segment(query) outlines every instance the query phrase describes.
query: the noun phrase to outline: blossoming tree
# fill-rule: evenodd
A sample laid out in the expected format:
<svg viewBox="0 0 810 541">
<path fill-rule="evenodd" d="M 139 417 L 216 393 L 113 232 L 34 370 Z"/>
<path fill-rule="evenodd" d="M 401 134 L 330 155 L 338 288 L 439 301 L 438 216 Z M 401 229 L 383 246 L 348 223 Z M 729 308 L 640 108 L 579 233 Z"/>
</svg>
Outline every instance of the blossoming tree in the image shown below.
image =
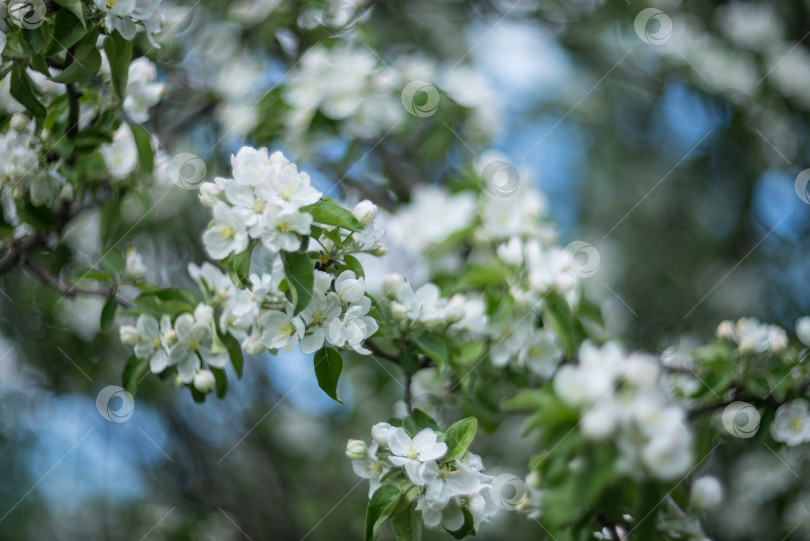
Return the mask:
<svg viewBox="0 0 810 541">
<path fill-rule="evenodd" d="M 363 536 L 370 541 L 391 533 L 401 540 L 420 539 L 424 529 L 460 538 L 481 533 L 508 513 L 525 517 L 550 539 L 704 539 L 716 526 L 710 511 L 723 503 L 727 483 L 704 469 L 715 453 L 745 453 L 746 445 L 763 444 L 781 461 L 794 465 L 793 449 L 810 441 L 807 350 L 810 345 L 810 317 L 800 318 L 791 330 L 750 318 L 719 322 L 713 340 L 687 351 L 640 351 L 623 346 L 588 284 L 599 266 L 600 252 L 586 241 L 562 242 L 550 220 L 547 200 L 526 171 L 518 171 L 503 154 L 471 150 L 486 148 L 495 130 L 494 91 L 473 67 L 461 61 L 440 78 L 438 61 L 421 52 L 380 54 L 362 40 L 362 32 L 374 11 L 374 3 L 330 1 L 280 8 L 267 1 L 229 7 L 237 21 L 266 20 L 276 29 L 273 48 L 290 56 L 289 70 L 249 107 L 243 106 L 264 66 L 228 41 L 234 28 L 213 23 L 205 31 L 206 47 L 188 45 L 189 9 L 150 0 L 8 0 L 2 41 L 2 221 L 1 273 L 37 282 L 59 302 L 93 299 L 99 330 L 117 335 L 127 353 L 114 363 L 127 397 L 139 397 L 138 386 L 160 386 L 209 404 L 257 375 L 246 358 L 281 363 L 298 350 L 313 367 L 309 375 L 329 398 L 342 404 L 345 372 L 374 362 L 401 384 L 393 411 L 368 410 L 377 419 L 345 444 L 346 467 L 369 484 Z M 152 246 L 127 247 L 135 232 L 161 224 L 191 230 L 194 247 L 174 270 L 160 274 Z M 495 432 L 505 419 L 523 421 L 520 471 L 484 468 L 502 461 L 497 452 L 479 455 L 477 434 Z M 178 79 L 211 91 L 171 128 L 160 124 L 178 104 L 162 102 Z M 213 146 L 202 137 L 179 137 L 198 116 L 212 113 L 221 137 Z M 229 136 L 236 141 L 219 176 L 207 174 L 217 161 L 198 158 Z M 81 243 L 99 228 L 101 249 L 87 258 Z M 440 184 L 422 182 L 449 155 Z M 170 60 L 205 55 L 192 71 Z M 379 166 L 373 174 L 363 162 L 370 154 Z M 387 177 L 397 180 L 385 191 L 378 184 Z M 204 6 L 214 18 L 221 5 Z"/>
</svg>

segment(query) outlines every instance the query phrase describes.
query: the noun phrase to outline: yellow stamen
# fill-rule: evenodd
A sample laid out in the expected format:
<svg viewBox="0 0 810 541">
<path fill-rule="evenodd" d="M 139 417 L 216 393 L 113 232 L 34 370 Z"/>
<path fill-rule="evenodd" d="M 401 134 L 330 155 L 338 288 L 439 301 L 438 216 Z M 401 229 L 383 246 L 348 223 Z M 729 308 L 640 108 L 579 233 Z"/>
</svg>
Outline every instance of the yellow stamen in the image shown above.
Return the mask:
<svg viewBox="0 0 810 541">
<path fill-rule="evenodd" d="M 288 337 L 294 334 L 295 330 L 291 324 L 289 323 L 288 323 L 281 326 L 277 327 L 277 331 L 284 337 Z"/>
</svg>

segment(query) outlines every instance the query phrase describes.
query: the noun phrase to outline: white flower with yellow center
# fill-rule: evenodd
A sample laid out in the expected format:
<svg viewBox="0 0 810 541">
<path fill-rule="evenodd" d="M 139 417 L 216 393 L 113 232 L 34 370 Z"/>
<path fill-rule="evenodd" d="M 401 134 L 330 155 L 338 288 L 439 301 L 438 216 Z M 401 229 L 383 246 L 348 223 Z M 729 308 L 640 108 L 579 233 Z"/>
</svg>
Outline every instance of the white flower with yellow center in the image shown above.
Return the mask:
<svg viewBox="0 0 810 541">
<path fill-rule="evenodd" d="M 365 456 L 357 460 L 352 460 L 352 467 L 356 475 L 362 478 L 369 480 L 369 498 L 371 498 L 376 490 L 381 486 L 381 478 L 390 471 L 391 465 L 384 459 L 377 458 L 378 443 L 374 442 L 367 450 Z"/>
<path fill-rule="evenodd" d="M 301 341 L 301 351 L 306 354 L 313 353 L 318 350 L 323 346 L 325 338 L 325 329 L 328 329 L 333 319 L 339 316 L 341 312 L 341 304 L 337 295 L 333 291 L 325 294 L 315 288 L 312 297 L 307 307 L 302 311 L 301 316 L 306 324 L 306 333 Z"/>
<path fill-rule="evenodd" d="M 272 310 L 265 312 L 260 319 L 260 325 L 263 330 L 262 341 L 265 346 L 271 349 L 276 349 L 283 348 L 284 351 L 288 351 L 294 348 L 304 334 L 305 327 L 300 317 L 293 315 L 293 308 L 290 304 L 286 311 Z"/>
<path fill-rule="evenodd" d="M 260 236 L 262 245 L 271 252 L 285 251 L 290 252 L 298 250 L 301 245 L 301 235 L 309 234 L 313 219 L 311 214 L 295 212 L 279 212 L 279 207 L 272 205 L 265 210 L 262 218 L 264 222 L 264 229 Z"/>
<path fill-rule="evenodd" d="M 302 207 L 314 204 L 321 198 L 322 193 L 311 185 L 310 176 L 304 172 L 299 173 L 295 164 L 288 164 L 283 166 L 277 174 L 270 174 L 268 181 L 271 196 L 269 201 L 287 211 L 297 211 Z"/>
<path fill-rule="evenodd" d="M 803 399 L 798 399 L 782 405 L 777 409 L 774 420 L 771 425 L 770 430 L 772 437 L 777 441 L 785 443 L 790 446 L 793 446 L 810 441 L 810 408 L 807 401 Z"/>
<path fill-rule="evenodd" d="M 246 229 L 249 222 L 249 215 L 244 209 L 232 208 L 223 203 L 217 203 L 213 208 L 214 220 L 213 225 L 203 234 L 203 243 L 210 256 L 215 259 L 222 259 L 233 253 L 239 253 L 245 250 L 248 244 L 248 234 Z"/>
<path fill-rule="evenodd" d="M 216 353 L 212 352 L 213 338 L 210 323 L 197 323 L 191 314 L 181 314 L 177 319 L 174 326 L 177 342 L 172 348 L 169 355 L 169 366 L 177 366 L 179 378 L 184 383 L 191 383 L 200 366 L 201 360 L 208 365 L 218 368 L 224 368 L 229 360 L 228 353 Z"/>
<path fill-rule="evenodd" d="M 409 478 L 414 484 L 422 486 L 433 479 L 431 466 L 427 473 L 427 477 L 423 476 L 423 464 L 429 461 L 436 467 L 435 461 L 443 457 L 447 451 L 447 445 L 443 442 L 437 442 L 437 434 L 431 429 L 427 427 L 411 438 L 403 428 L 397 428 L 388 435 L 388 446 L 392 454 L 389 459 L 392 464 L 404 467 Z"/>
<path fill-rule="evenodd" d="M 153 316 L 145 314 L 141 314 L 137 320 L 136 327 L 138 333 L 141 341 L 134 346 L 135 355 L 140 359 L 150 359 L 150 370 L 156 374 L 162 372 L 168 365 L 168 356 L 167 347 L 171 345 L 170 338 L 172 331 L 171 323 L 169 317 L 165 315 L 161 318 L 160 325 Z"/>
</svg>

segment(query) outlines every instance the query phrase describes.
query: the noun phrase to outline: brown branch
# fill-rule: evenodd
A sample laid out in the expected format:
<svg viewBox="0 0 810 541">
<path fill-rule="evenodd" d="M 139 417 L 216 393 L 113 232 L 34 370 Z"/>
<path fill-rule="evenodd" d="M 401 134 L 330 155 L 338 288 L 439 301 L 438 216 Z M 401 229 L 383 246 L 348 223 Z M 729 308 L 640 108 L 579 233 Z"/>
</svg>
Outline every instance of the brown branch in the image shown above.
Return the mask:
<svg viewBox="0 0 810 541">
<path fill-rule="evenodd" d="M 113 287 L 106 291 L 81 288 L 62 282 L 55 276 L 50 273 L 46 268 L 35 261 L 28 254 L 27 253 L 24 257 L 24 263 L 30 269 L 45 283 L 53 287 L 62 295 L 72 297 L 78 295 L 92 295 L 101 296 L 107 299 L 114 298 L 118 304 L 124 307 L 130 307 L 129 303 L 120 299 L 116 295 L 116 291 Z"/>
<path fill-rule="evenodd" d="M 371 351 L 374 355 L 399 365 L 400 362 L 397 356 L 385 352 L 378 346 L 370 341 L 366 341 L 364 345 Z"/>
</svg>

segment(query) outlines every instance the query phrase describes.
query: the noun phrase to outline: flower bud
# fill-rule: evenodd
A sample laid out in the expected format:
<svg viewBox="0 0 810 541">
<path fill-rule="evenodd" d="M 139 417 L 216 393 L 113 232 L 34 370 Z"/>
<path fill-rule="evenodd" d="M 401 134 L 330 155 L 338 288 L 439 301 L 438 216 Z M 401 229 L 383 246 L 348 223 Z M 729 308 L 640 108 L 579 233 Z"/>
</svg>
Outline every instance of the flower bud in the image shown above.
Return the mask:
<svg viewBox="0 0 810 541">
<path fill-rule="evenodd" d="M 695 480 L 691 488 L 690 495 L 690 503 L 699 510 L 707 510 L 715 507 L 720 504 L 723 498 L 723 490 L 721 484 L 715 477 L 710 476 L 706 476 Z"/>
<path fill-rule="evenodd" d="M 216 381 L 213 373 L 208 370 L 200 370 L 195 375 L 193 381 L 194 387 L 199 391 L 205 394 L 210 393 L 214 389 Z"/>
<path fill-rule="evenodd" d="M 202 205 L 208 208 L 212 208 L 218 200 L 221 190 L 214 182 L 204 182 L 199 189 L 199 198 Z"/>
<path fill-rule="evenodd" d="M 213 309 L 212 307 L 202 303 L 199 303 L 195 309 L 193 314 L 194 318 L 197 323 L 206 324 L 210 323 L 213 318 Z"/>
<path fill-rule="evenodd" d="M 347 457 L 352 460 L 359 460 L 365 457 L 368 447 L 364 441 L 352 439 L 349 439 L 347 443 L 346 450 L 345 452 Z"/>
<path fill-rule="evenodd" d="M 20 113 L 15 113 L 12 117 L 10 121 L 10 127 L 17 132 L 21 132 L 26 130 L 28 125 L 28 118 L 24 114 Z"/>
<path fill-rule="evenodd" d="M 385 276 L 382 281 L 382 286 L 383 292 L 386 296 L 391 297 L 395 296 L 396 292 L 400 285 L 405 282 L 405 278 L 401 274 L 393 273 Z"/>
<path fill-rule="evenodd" d="M 138 279 L 142 278 L 145 275 L 146 269 L 142 256 L 135 250 L 135 248 L 131 246 L 127 248 L 125 261 L 126 263 L 125 270 L 125 274 L 133 278 Z"/>
<path fill-rule="evenodd" d="M 59 199 L 63 201 L 68 201 L 72 200 L 74 196 L 74 192 L 73 188 L 71 184 L 65 184 L 61 189 L 59 195 Z"/>
<path fill-rule="evenodd" d="M 456 294 L 448 300 L 446 308 L 447 320 L 452 323 L 460 321 L 466 316 L 466 300 L 464 296 L 460 294 Z"/>
<path fill-rule="evenodd" d="M 364 225 L 368 225 L 372 223 L 376 217 L 378 210 L 377 206 L 368 200 L 363 200 L 356 205 L 352 211 L 352 213 L 359 222 Z"/>
<path fill-rule="evenodd" d="M 399 302 L 392 302 L 390 306 L 390 312 L 393 319 L 398 320 L 403 320 L 407 313 L 407 308 Z"/>
<path fill-rule="evenodd" d="M 810 346 L 810 316 L 805 316 L 798 319 L 795 326 L 797 336 L 802 343 L 806 346 Z"/>
<path fill-rule="evenodd" d="M 720 323 L 717 328 L 716 333 L 718 337 L 722 339 L 731 340 L 733 336 L 734 332 L 734 323 L 728 320 L 725 320 Z"/>
<path fill-rule="evenodd" d="M 122 344 L 129 346 L 134 346 L 138 341 L 140 337 L 139 333 L 135 327 L 130 325 L 124 325 L 119 328 L 119 333 Z"/>
<path fill-rule="evenodd" d="M 261 338 L 261 334 L 252 334 L 243 341 L 242 346 L 247 353 L 253 355 L 257 355 L 262 354 L 266 350 L 266 346 L 262 343 Z"/>
<path fill-rule="evenodd" d="M 381 446 L 386 447 L 388 446 L 388 439 L 390 435 L 395 429 L 393 426 L 386 422 L 381 422 L 372 426 L 371 433 L 374 440 L 378 442 Z"/>
<path fill-rule="evenodd" d="M 541 489 L 541 475 L 539 471 L 535 470 L 530 472 L 526 478 L 526 484 L 530 487 L 534 489 Z"/>
<path fill-rule="evenodd" d="M 372 248 L 370 252 L 372 256 L 373 255 L 377 257 L 382 257 L 388 254 L 390 250 L 386 245 L 380 243 L 376 243 Z"/>
<path fill-rule="evenodd" d="M 177 335 L 175 329 L 170 329 L 164 333 L 164 339 L 168 347 L 173 346 L 177 341 Z"/>
</svg>

